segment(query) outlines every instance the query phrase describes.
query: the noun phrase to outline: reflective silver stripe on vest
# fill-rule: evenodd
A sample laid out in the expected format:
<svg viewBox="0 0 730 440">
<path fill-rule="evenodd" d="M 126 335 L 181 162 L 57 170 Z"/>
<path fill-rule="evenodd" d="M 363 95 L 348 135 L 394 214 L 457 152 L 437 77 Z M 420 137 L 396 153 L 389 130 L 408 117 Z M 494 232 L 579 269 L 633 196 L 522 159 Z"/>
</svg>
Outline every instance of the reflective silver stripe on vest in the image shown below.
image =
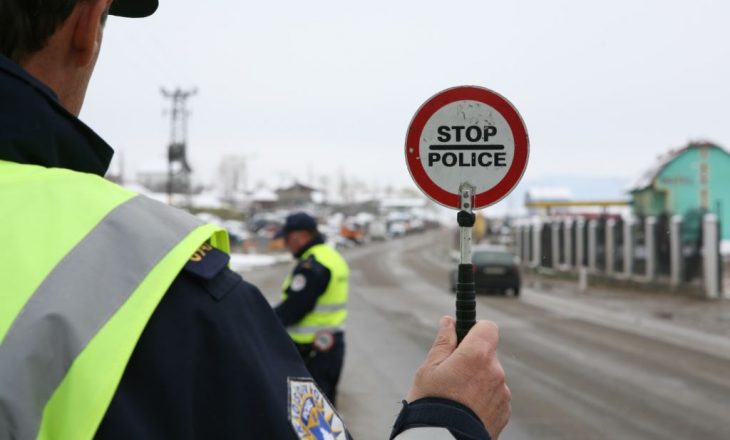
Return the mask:
<svg viewBox="0 0 730 440">
<path fill-rule="evenodd" d="M 0 348 L 0 438 L 9 434 L 11 439 L 35 439 L 38 433 L 44 407 L 67 373 L 73 361 L 108 320 L 124 303 L 153 268 L 181 241 L 201 223 L 194 217 L 142 196 L 136 196 L 115 208 L 80 242 L 66 255 L 43 281 L 12 324 Z"/>
<path fill-rule="evenodd" d="M 315 334 L 318 332 L 323 331 L 339 332 L 345 330 L 345 325 L 339 326 L 296 326 L 286 327 L 287 332 L 292 333 Z"/>
<path fill-rule="evenodd" d="M 347 305 L 345 304 L 319 304 L 321 305 L 316 305 L 313 311 L 316 312 L 335 312 L 343 310 L 346 310 Z"/>
</svg>

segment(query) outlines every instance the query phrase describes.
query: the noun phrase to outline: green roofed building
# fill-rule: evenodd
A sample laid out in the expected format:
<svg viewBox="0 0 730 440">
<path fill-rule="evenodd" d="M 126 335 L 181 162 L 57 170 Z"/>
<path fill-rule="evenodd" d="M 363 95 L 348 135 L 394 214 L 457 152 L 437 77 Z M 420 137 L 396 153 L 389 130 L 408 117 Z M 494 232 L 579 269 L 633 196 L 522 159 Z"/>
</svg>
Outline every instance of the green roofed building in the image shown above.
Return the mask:
<svg viewBox="0 0 730 440">
<path fill-rule="evenodd" d="M 692 143 L 681 149 L 671 151 L 657 160 L 629 190 L 632 198 L 632 207 L 635 214 L 641 216 L 682 215 L 686 222 L 698 225 L 703 213 L 713 213 L 719 216 L 723 239 L 730 239 L 730 154 L 722 148 L 712 143 L 699 142 Z M 684 241 L 689 241 L 693 238 L 685 236 Z M 696 228 L 683 229 L 688 232 Z"/>
</svg>

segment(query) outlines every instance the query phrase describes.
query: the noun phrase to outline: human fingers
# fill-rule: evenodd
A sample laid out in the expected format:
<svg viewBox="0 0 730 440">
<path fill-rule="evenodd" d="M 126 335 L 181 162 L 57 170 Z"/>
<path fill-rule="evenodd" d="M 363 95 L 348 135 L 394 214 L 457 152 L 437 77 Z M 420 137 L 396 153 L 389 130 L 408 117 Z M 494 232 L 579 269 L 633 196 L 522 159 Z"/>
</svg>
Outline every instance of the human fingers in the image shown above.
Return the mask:
<svg viewBox="0 0 730 440">
<path fill-rule="evenodd" d="M 449 316 L 444 316 L 440 319 L 439 326 L 439 330 L 430 350 L 423 365 L 430 366 L 438 365 L 451 355 L 456 348 L 457 340 L 455 329 L 454 319 Z"/>
<path fill-rule="evenodd" d="M 496 351 L 499 340 L 499 333 L 497 324 L 492 321 L 480 320 L 472 327 L 457 348 L 456 353 L 470 357 L 475 357 L 485 359 Z"/>
</svg>

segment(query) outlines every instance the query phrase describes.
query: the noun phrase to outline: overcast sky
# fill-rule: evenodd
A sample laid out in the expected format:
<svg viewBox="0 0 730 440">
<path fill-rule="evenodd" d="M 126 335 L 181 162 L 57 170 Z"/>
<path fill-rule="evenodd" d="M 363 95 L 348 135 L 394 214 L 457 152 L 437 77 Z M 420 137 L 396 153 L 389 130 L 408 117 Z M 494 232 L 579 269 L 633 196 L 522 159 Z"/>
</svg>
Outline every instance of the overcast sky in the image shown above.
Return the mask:
<svg viewBox="0 0 730 440">
<path fill-rule="evenodd" d="M 159 87 L 198 87 L 198 94 L 190 100 L 189 155 L 204 181 L 212 181 L 223 154 L 250 156 L 251 185 L 262 180 L 274 185 L 291 176 L 306 181 L 312 176 L 345 174 L 375 185 L 413 186 L 404 161 L 404 139 L 408 124 L 420 104 L 440 90 L 457 85 L 472 84 L 487 87 L 507 97 L 521 113 L 530 135 L 530 159 L 525 181 L 564 175 L 617 177 L 630 180 L 650 164 L 658 154 L 696 139 L 707 139 L 730 148 L 730 2 L 721 0 L 669 1 L 487 1 L 310 1 L 246 2 L 238 0 L 163 0 L 155 16 L 139 20 L 113 18 L 108 21 L 102 52 L 81 117 L 124 155 L 128 175 L 150 160 L 163 160 L 170 129 Z"/>
</svg>

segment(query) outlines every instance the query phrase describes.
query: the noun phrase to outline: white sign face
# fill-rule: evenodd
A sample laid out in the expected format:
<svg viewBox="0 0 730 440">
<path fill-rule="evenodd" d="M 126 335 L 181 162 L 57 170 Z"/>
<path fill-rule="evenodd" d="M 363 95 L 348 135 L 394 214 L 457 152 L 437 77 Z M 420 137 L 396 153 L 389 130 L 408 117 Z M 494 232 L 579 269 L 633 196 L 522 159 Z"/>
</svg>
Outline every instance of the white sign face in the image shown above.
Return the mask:
<svg viewBox="0 0 730 440">
<path fill-rule="evenodd" d="M 433 96 L 420 107 L 413 118 L 407 132 L 405 150 L 408 169 L 414 181 L 423 192 L 434 201 L 450 208 L 463 209 L 461 190 L 465 184 L 473 187 L 472 208 L 477 209 L 497 203 L 516 186 L 526 169 L 529 153 L 529 140 L 525 126 L 517 110 L 503 97 L 488 89 L 474 86 L 461 86 L 445 90 Z"/>
<path fill-rule="evenodd" d="M 419 140 L 419 156 L 426 173 L 435 184 L 449 192 L 458 193 L 460 185 L 466 182 L 475 187 L 477 194 L 490 190 L 505 178 L 513 162 L 515 150 L 515 143 L 512 131 L 507 121 L 499 112 L 489 105 L 478 101 L 462 100 L 445 105 L 438 110 L 427 120 Z"/>
</svg>

